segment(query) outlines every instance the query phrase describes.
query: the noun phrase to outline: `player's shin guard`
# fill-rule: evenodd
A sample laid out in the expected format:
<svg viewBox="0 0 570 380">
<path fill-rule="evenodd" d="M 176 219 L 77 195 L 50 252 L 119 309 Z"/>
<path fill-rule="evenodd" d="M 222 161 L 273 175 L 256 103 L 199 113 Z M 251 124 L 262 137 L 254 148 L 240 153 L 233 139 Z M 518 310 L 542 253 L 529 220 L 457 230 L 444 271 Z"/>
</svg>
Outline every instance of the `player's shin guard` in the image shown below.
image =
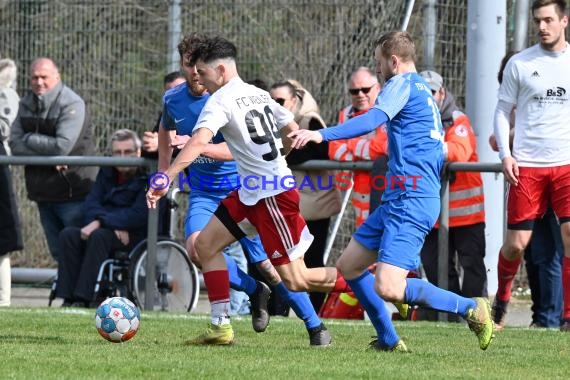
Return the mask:
<svg viewBox="0 0 570 380">
<path fill-rule="evenodd" d="M 257 285 L 256 279 L 254 279 L 245 272 L 239 268 L 235 260 L 231 257 L 225 254 L 222 256 L 224 256 L 228 269 L 230 287 L 235 290 L 242 291 L 251 296 L 255 292 Z"/>
<path fill-rule="evenodd" d="M 286 300 L 299 319 L 303 320 L 307 329 L 315 328 L 321 325 L 321 321 L 314 309 L 306 292 L 293 292 L 287 289 L 282 281 L 275 286 L 276 291 L 282 298 Z"/>
<path fill-rule="evenodd" d="M 229 280 L 228 271 L 224 270 L 216 270 L 203 273 L 204 281 L 208 293 L 208 297 L 211 305 L 212 319 L 212 324 L 217 325 L 229 324 Z"/>
<path fill-rule="evenodd" d="M 498 262 L 498 288 L 496 294 L 496 298 L 502 301 L 508 302 L 511 297 L 511 291 L 513 282 L 521 263 L 521 258 L 516 259 L 512 261 L 507 260 L 500 251 Z"/>
<path fill-rule="evenodd" d="M 387 308 L 383 299 L 375 292 L 374 287 L 375 278 L 370 272 L 366 271 L 360 276 L 351 280 L 346 281 L 367 313 L 378 335 L 378 344 L 387 348 L 391 348 L 397 345 L 399 341 L 399 337 L 391 320 L 391 314 Z"/>
<path fill-rule="evenodd" d="M 471 299 L 460 296 L 452 292 L 440 288 L 426 281 L 414 278 L 406 278 L 407 285 L 405 292 L 405 298 L 404 302 L 413 305 L 417 305 L 430 308 L 435 310 L 458 314 L 462 316 L 466 315 L 469 309 L 475 307 L 476 303 Z"/>
</svg>

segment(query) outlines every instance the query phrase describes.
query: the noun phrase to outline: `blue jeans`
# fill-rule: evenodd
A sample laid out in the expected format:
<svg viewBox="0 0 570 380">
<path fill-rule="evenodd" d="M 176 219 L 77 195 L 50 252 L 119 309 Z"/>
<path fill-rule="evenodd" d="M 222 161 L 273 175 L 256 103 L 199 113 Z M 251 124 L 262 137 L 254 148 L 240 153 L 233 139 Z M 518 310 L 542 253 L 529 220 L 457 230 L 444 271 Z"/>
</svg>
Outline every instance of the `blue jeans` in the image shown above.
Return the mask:
<svg viewBox="0 0 570 380">
<path fill-rule="evenodd" d="M 38 202 L 38 206 L 41 223 L 46 237 L 49 250 L 54 260 L 58 261 L 60 256 L 59 237 L 59 233 L 66 227 L 82 227 L 83 217 L 83 213 L 82 209 L 83 201 L 70 201 L 68 202 Z"/>
<path fill-rule="evenodd" d="M 536 276 L 535 286 L 531 288 L 533 304 L 533 321 L 543 327 L 549 327 L 556 328 L 560 326 L 560 321 L 563 301 L 561 276 L 562 262 L 564 251 L 559 224 L 553 211 L 549 209 L 543 218 L 536 221 L 534 225 L 532 238 L 529 251 L 526 255 L 527 264 L 527 272 L 529 272 L 529 283 L 533 270 Z"/>
</svg>

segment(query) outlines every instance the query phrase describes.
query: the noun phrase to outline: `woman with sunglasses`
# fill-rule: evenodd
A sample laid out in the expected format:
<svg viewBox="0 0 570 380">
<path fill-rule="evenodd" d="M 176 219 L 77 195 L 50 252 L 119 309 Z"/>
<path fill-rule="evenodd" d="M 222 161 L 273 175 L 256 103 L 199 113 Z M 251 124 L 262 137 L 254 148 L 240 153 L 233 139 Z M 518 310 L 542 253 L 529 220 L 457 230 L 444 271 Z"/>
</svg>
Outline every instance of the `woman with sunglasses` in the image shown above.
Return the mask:
<svg viewBox="0 0 570 380">
<path fill-rule="evenodd" d="M 324 254 L 331 216 L 335 215 L 340 211 L 341 205 L 340 191 L 333 185 L 332 180 L 334 172 L 325 170 L 293 170 L 300 195 L 300 210 L 310 232 L 314 235 L 315 239 L 305 254 L 304 259 L 307 268 L 325 267 Z M 276 83 L 272 85 L 269 92 L 272 98 L 278 103 L 286 108 L 294 114 L 295 120 L 300 129 L 318 130 L 327 127 L 320 114 L 318 105 L 313 97 L 298 81 L 290 80 Z M 321 159 L 328 160 L 327 148 L 326 144 L 309 144 L 304 150 L 292 150 L 286 157 L 288 165 L 296 165 L 312 159 Z M 309 295 L 315 311 L 319 311 L 326 295 L 319 292 L 310 292 Z M 313 186 L 299 186 L 305 178 L 309 178 Z"/>
</svg>

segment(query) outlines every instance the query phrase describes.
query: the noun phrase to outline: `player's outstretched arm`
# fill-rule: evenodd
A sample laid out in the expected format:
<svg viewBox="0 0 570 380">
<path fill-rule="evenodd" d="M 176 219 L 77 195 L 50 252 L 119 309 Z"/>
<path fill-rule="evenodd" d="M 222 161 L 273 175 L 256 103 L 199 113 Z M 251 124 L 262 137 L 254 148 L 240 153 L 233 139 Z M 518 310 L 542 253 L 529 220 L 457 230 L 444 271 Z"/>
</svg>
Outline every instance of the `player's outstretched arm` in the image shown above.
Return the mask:
<svg viewBox="0 0 570 380">
<path fill-rule="evenodd" d="M 230 161 L 234 160 L 234 159 L 230 151 L 226 142 L 216 143 L 218 144 L 211 143 L 206 147 L 202 154 L 207 157 L 217 161 Z"/>
<path fill-rule="evenodd" d="M 279 130 L 282 139 L 285 155 L 289 153 L 294 147 L 295 142 L 294 138 L 295 134 L 301 131 L 298 125 L 294 120 Z"/>
<path fill-rule="evenodd" d="M 302 130 L 297 130 L 292 132 L 287 135 L 287 140 L 290 141 L 290 147 L 296 149 L 300 149 L 304 147 L 307 143 L 312 142 L 319 143 L 323 141 L 322 135 L 317 131 L 313 131 L 304 129 Z"/>
<path fill-rule="evenodd" d="M 213 136 L 213 133 L 209 130 L 205 128 L 199 128 L 193 135 L 189 141 L 180 152 L 174 161 L 166 171 L 166 174 L 168 178 L 167 183 L 171 185 L 179 172 L 180 172 L 198 157 L 206 148 Z M 158 201 L 168 192 L 168 185 L 163 188 L 150 188 L 146 194 L 147 206 L 150 208 L 156 208 Z"/>
<path fill-rule="evenodd" d="M 158 171 L 165 171 L 169 167 L 173 152 L 173 150 L 170 144 L 171 135 L 173 131 L 166 130 L 162 124 L 159 125 L 158 138 Z"/>
</svg>

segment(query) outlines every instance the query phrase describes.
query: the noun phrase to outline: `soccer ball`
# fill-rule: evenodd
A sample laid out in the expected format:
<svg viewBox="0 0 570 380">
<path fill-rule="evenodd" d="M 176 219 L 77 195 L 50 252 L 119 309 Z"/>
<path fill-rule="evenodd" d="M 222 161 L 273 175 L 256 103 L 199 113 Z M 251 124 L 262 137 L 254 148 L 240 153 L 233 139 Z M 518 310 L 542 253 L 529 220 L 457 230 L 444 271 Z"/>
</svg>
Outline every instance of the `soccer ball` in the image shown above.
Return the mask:
<svg viewBox="0 0 570 380">
<path fill-rule="evenodd" d="M 120 297 L 113 297 L 105 300 L 97 307 L 95 318 L 95 325 L 100 335 L 107 340 L 116 343 L 124 342 L 132 338 L 138 331 L 140 323 L 140 312 L 136 305 L 126 298 Z"/>
</svg>

